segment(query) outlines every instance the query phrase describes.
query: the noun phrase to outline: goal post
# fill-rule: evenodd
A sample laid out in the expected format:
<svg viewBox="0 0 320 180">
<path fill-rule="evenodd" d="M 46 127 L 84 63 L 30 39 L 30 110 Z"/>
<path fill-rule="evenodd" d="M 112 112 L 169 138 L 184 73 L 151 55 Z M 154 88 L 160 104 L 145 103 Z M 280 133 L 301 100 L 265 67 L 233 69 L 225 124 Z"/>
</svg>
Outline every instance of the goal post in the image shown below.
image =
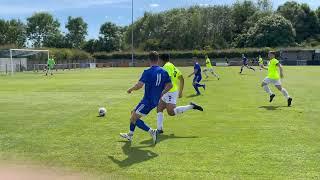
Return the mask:
<svg viewBox="0 0 320 180">
<path fill-rule="evenodd" d="M 7 58 L 6 55 L 5 55 L 3 59 L 9 58 L 10 63 L 9 68 L 6 63 L 6 69 L 7 67 L 11 73 L 12 76 L 16 71 L 21 71 L 22 66 L 23 67 L 27 70 L 30 70 L 30 68 L 28 68 L 29 63 L 30 65 L 28 58 L 33 58 L 31 57 L 36 56 L 41 53 L 46 53 L 47 55 L 41 57 L 44 65 L 49 58 L 50 57 L 50 53 L 49 50 L 45 50 L 29 49 L 9 49 L 8 56 Z M 18 66 L 20 68 L 18 68 L 14 66 Z M 6 54 L 5 52 L 4 54 Z M 45 59 L 46 58 L 48 59 Z"/>
</svg>

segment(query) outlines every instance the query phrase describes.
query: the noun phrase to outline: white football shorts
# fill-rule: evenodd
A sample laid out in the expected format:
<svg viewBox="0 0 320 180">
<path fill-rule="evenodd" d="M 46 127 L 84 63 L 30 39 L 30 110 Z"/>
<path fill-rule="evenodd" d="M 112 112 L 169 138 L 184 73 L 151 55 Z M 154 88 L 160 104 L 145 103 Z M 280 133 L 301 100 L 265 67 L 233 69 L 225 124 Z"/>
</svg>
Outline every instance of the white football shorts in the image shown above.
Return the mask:
<svg viewBox="0 0 320 180">
<path fill-rule="evenodd" d="M 179 93 L 180 92 L 177 91 L 173 92 L 167 92 L 167 93 L 163 95 L 162 99 L 165 103 L 170 104 L 176 104 L 177 102 L 178 97 Z"/>
</svg>

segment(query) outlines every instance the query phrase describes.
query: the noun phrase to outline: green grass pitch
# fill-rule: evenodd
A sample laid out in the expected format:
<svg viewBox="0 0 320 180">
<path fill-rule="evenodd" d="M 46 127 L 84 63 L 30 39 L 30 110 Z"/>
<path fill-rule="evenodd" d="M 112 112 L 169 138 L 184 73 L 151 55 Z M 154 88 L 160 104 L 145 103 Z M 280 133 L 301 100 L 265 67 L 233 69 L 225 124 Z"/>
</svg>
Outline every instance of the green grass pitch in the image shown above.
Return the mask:
<svg viewBox="0 0 320 180">
<path fill-rule="evenodd" d="M 102 177 L 146 179 L 151 178 L 168 179 L 289 179 L 296 178 L 303 179 L 320 178 L 320 81 L 319 77 L 320 67 L 284 67 L 285 73 L 283 85 L 294 99 L 292 108 L 286 107 L 286 101 L 282 94 L 273 87 L 276 97 L 273 103 L 268 103 L 269 97 L 259 85 L 267 73 L 245 69 L 243 75 L 239 75 L 239 67 L 217 67 L 217 71 L 221 77 L 220 82 L 212 77 L 206 82 L 208 88 L 200 97 L 190 97 L 194 92 L 191 83 L 192 78 L 186 78 L 193 68 L 181 68 L 186 80 L 186 86 L 183 98 L 179 100 L 178 105 L 184 105 L 192 101 L 203 105 L 205 112 L 191 111 L 176 117 L 169 117 L 165 114 L 164 128 L 165 134 L 161 136 L 157 146 L 152 146 L 151 136 L 137 128 L 132 145 L 120 139 L 119 132 L 128 132 L 130 112 L 142 98 L 143 90 L 129 95 L 125 91 L 138 80 L 143 68 L 118 68 L 71 71 L 59 71 L 52 78 L 34 73 L 18 73 L 13 76 L 0 76 L 0 159 L 11 161 L 17 160 L 34 162 L 49 166 L 59 166 L 100 175 Z M 152 111 L 144 120 L 152 127 L 156 128 L 156 112 Z M 106 106 L 108 112 L 106 118 L 98 118 L 98 107 Z"/>
</svg>

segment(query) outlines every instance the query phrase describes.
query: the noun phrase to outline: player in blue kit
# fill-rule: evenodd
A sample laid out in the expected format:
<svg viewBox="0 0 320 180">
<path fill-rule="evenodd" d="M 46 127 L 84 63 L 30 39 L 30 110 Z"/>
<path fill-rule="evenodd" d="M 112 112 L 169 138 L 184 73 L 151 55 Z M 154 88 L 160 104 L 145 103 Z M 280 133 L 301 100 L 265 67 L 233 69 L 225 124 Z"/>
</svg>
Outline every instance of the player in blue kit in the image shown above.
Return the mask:
<svg viewBox="0 0 320 180">
<path fill-rule="evenodd" d="M 140 102 L 136 107 L 134 111 L 132 111 L 130 121 L 130 129 L 129 133 L 120 133 L 120 136 L 130 141 L 132 141 L 133 136 L 136 125 L 141 129 L 147 132 L 152 136 L 154 144 L 156 143 L 157 139 L 157 129 L 152 129 L 145 124 L 140 118 L 147 115 L 148 113 L 158 105 L 160 98 L 170 90 L 173 86 L 170 79 L 169 74 L 165 70 L 158 66 L 158 62 L 159 56 L 157 52 L 154 51 L 149 54 L 150 64 L 151 68 L 144 70 L 144 71 L 138 83 L 131 88 L 127 90 L 127 93 L 132 93 L 132 92 L 140 89 L 145 85 L 145 90 L 143 99 Z"/>
<path fill-rule="evenodd" d="M 248 59 L 244 56 L 246 55 L 242 54 L 242 59 L 243 65 L 241 66 L 240 75 L 242 72 L 244 67 L 249 68 L 247 69 L 252 69 L 254 71 L 256 70 L 248 65 Z"/>
<path fill-rule="evenodd" d="M 188 77 L 192 77 L 190 76 L 194 75 L 193 84 L 194 89 L 195 89 L 197 94 L 195 95 L 201 95 L 200 90 L 199 92 L 199 87 L 201 87 L 205 90 L 206 87 L 205 84 L 200 84 L 201 80 L 202 80 L 201 67 L 198 62 L 196 58 L 195 57 L 193 58 L 194 62 L 194 72 L 189 75 Z"/>
</svg>

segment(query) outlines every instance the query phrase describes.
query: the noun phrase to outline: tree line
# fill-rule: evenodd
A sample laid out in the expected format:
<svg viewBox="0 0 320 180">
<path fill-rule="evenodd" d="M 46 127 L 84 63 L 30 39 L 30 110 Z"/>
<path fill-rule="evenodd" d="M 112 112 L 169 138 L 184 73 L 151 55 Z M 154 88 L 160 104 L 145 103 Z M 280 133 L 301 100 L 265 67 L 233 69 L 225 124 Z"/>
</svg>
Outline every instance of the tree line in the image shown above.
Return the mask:
<svg viewBox="0 0 320 180">
<path fill-rule="evenodd" d="M 308 46 L 316 46 L 320 45 L 320 7 L 315 10 L 311 9 L 308 4 L 289 1 L 280 6 L 275 11 L 270 0 L 258 0 L 254 2 L 249 0 L 235 2 L 233 5 L 225 6 L 218 5 L 205 7 L 195 6 L 187 8 L 177 8 L 158 13 L 145 12 L 143 17 L 139 18 L 133 25 L 127 26 L 119 26 L 111 22 L 106 22 L 101 25 L 98 38 L 86 40 L 88 24 L 80 17 L 69 17 L 65 27 L 68 32 L 60 32 L 61 23 L 50 14 L 45 12 L 36 13 L 27 19 L 25 24 L 20 19 L 4 20 L 0 19 L 0 46 L 7 45 L 12 45 L 16 47 L 29 47 L 40 48 L 44 47 L 53 48 L 72 48 L 81 49 L 91 53 L 100 52 L 126 51 L 130 49 L 132 30 L 134 35 L 134 48 L 140 50 L 184 50 L 203 49 L 207 50 L 231 48 L 260 47 L 285 47 Z"/>
</svg>

